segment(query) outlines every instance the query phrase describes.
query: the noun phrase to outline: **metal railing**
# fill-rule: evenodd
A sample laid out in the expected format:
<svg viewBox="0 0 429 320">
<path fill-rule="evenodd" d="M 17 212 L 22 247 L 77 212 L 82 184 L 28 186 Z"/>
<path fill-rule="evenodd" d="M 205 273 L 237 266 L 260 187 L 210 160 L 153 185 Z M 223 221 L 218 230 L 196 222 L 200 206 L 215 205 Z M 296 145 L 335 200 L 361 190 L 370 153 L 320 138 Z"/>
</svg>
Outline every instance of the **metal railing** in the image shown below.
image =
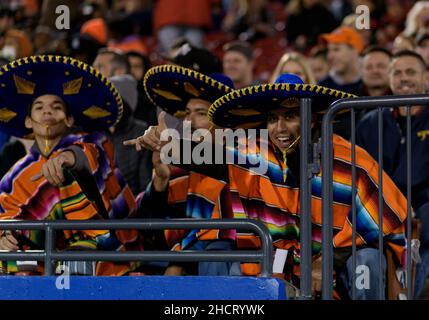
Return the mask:
<svg viewBox="0 0 429 320">
<path fill-rule="evenodd" d="M 0 230 L 45 230 L 45 245 L 44 252 L 0 252 L 0 260 L 27 260 L 44 261 L 45 269 L 45 275 L 53 275 L 53 265 L 55 261 L 174 261 L 178 262 L 201 261 L 261 262 L 261 276 L 270 277 L 272 273 L 273 254 L 272 239 L 267 227 L 260 221 L 248 219 L 233 219 L 211 220 L 198 219 L 186 220 L 138 219 L 123 219 L 125 220 L 71 221 L 0 221 Z M 250 231 L 255 233 L 261 238 L 261 250 L 207 251 L 137 251 L 122 252 L 102 251 L 59 251 L 55 249 L 55 231 L 60 230 L 106 230 L 104 229 L 123 230 L 129 229 L 152 230 L 177 229 L 233 229 Z"/>
<path fill-rule="evenodd" d="M 407 217 L 406 236 L 409 240 L 412 234 L 411 215 L 411 121 L 410 107 L 417 105 L 429 105 L 429 95 L 411 95 L 407 96 L 369 97 L 338 100 L 333 103 L 323 118 L 322 129 L 322 231 L 322 242 L 323 272 L 322 281 L 323 285 L 322 294 L 322 299 L 333 299 L 333 293 L 333 199 L 333 120 L 338 113 L 345 110 L 350 110 L 351 114 L 352 175 L 352 258 L 353 270 L 356 270 L 356 205 L 355 201 L 356 189 L 356 169 L 355 148 L 356 144 L 355 115 L 355 109 L 378 109 L 378 138 L 379 146 L 378 150 L 379 180 L 379 210 L 382 210 L 383 192 L 382 194 L 383 182 L 382 178 L 383 162 L 383 126 L 382 109 L 403 106 L 407 106 L 406 125 L 406 137 L 407 177 Z M 407 241 L 407 293 L 408 299 L 412 299 L 411 282 L 411 241 Z M 379 231 L 379 257 L 380 269 L 382 268 L 383 248 L 383 233 Z M 382 297 L 383 281 L 379 281 L 380 285 L 378 289 L 379 297 Z M 379 211 L 379 225 L 382 226 L 383 218 Z M 353 278 L 353 284 L 357 283 L 355 272 Z M 353 286 L 353 299 L 355 296 L 355 286 Z M 383 277 L 381 270 L 379 276 Z"/>
</svg>

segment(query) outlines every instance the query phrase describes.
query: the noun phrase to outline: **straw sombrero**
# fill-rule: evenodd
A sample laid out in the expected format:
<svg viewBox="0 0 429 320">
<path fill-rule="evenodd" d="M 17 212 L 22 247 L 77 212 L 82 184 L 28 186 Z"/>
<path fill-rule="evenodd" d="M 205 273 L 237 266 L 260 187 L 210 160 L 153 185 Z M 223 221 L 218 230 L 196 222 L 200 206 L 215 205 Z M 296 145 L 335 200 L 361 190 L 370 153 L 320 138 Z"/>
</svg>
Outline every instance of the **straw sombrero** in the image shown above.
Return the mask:
<svg viewBox="0 0 429 320">
<path fill-rule="evenodd" d="M 41 55 L 22 58 L 0 67 L 0 131 L 19 137 L 28 137 L 31 132 L 24 124 L 28 109 L 35 98 L 45 94 L 52 94 L 61 97 L 69 107 L 76 124 L 87 132 L 106 129 L 116 124 L 121 117 L 123 107 L 122 100 L 118 92 L 110 82 L 99 72 L 85 63 L 69 57 L 48 55 Z"/>
<path fill-rule="evenodd" d="M 187 102 L 192 98 L 205 100 L 212 103 L 222 96 L 233 90 L 233 83 L 229 78 L 221 74 L 212 74 L 208 76 L 193 70 L 175 65 L 162 65 L 151 68 L 146 74 L 144 80 L 144 85 L 146 93 L 150 100 L 155 106 L 159 107 L 172 115 L 180 118 L 185 113 Z"/>
<path fill-rule="evenodd" d="M 304 84 L 302 80 L 297 76 L 293 74 L 283 74 L 278 78 L 274 84 L 266 84 L 253 86 L 233 91 L 223 96 L 214 102 L 210 108 L 208 114 L 210 121 L 217 126 L 228 128 L 258 128 L 266 122 L 268 112 L 279 107 L 291 108 L 299 106 L 299 98 L 312 98 L 312 112 L 320 113 L 326 110 L 337 99 L 356 97 L 355 95 L 332 89 L 312 84 Z"/>
</svg>

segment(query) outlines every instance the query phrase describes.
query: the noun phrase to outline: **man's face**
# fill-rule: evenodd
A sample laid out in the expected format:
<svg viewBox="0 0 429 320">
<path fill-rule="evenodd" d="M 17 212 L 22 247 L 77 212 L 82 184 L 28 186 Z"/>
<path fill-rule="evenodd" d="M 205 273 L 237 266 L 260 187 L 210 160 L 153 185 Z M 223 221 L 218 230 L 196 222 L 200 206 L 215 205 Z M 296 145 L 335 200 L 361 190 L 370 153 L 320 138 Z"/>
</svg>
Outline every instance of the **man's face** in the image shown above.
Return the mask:
<svg viewBox="0 0 429 320">
<path fill-rule="evenodd" d="M 411 56 L 403 56 L 398 58 L 393 59 L 390 65 L 389 79 L 390 83 L 390 87 L 394 95 L 424 94 L 426 90 L 426 83 L 425 70 L 423 66 L 420 61 L 416 58 Z"/>
<path fill-rule="evenodd" d="M 390 60 L 389 56 L 382 52 L 373 52 L 366 55 L 363 59 L 363 68 L 362 77 L 364 84 L 368 87 L 388 87 L 389 83 L 389 66 Z"/>
<path fill-rule="evenodd" d="M 223 66 L 224 74 L 230 78 L 234 82 L 243 82 L 245 79 L 247 74 L 252 72 L 253 63 L 247 59 L 244 55 L 238 52 L 234 51 L 229 51 L 224 54 L 223 59 Z"/>
<path fill-rule="evenodd" d="M 130 70 L 132 75 L 135 79 L 136 81 L 140 81 L 143 79 L 144 73 L 145 72 L 143 62 L 141 58 L 134 56 L 127 57 L 130 64 L 131 70 Z"/>
<path fill-rule="evenodd" d="M 270 112 L 268 116 L 267 122 L 267 126 L 269 137 L 272 143 L 283 152 L 285 150 L 299 137 L 300 133 L 300 117 L 299 108 L 285 109 L 287 108 L 279 108 Z M 295 149 L 294 147 L 288 151 L 288 154 L 292 153 Z"/>
<path fill-rule="evenodd" d="M 113 70 L 112 63 L 113 55 L 108 53 L 97 54 L 96 58 L 93 63 L 93 67 L 103 74 L 105 77 L 109 77 L 113 76 Z"/>
<path fill-rule="evenodd" d="M 25 125 L 27 129 L 32 129 L 36 136 L 43 136 L 51 139 L 62 136 L 73 123 L 73 117 L 66 117 L 66 108 L 62 99 L 55 95 L 43 95 L 35 99 L 31 107 L 30 116 L 26 116 Z"/>
<path fill-rule="evenodd" d="M 345 44 L 329 43 L 328 46 L 328 55 L 327 55 L 331 70 L 332 70 L 336 73 L 341 74 L 345 73 L 350 67 L 350 63 L 357 63 L 357 55 L 358 57 L 357 51 L 353 48 Z"/>
<path fill-rule="evenodd" d="M 193 130 L 200 129 L 209 129 L 209 122 L 207 114 L 211 104 L 207 101 L 199 99 L 190 99 L 187 104 L 186 109 L 186 116 L 184 120 L 191 121 L 191 126 Z"/>
</svg>

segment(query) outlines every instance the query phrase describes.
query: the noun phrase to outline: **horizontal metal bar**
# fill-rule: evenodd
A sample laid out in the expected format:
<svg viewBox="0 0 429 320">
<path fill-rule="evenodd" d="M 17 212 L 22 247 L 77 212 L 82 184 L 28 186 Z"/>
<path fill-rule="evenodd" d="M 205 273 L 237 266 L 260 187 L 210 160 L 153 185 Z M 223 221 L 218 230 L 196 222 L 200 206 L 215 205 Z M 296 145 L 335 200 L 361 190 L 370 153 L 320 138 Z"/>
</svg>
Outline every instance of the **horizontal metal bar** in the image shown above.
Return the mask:
<svg viewBox="0 0 429 320">
<path fill-rule="evenodd" d="M 60 261 L 175 261 L 182 262 L 194 260 L 195 261 L 231 261 L 254 262 L 260 261 L 265 254 L 261 251 L 219 251 L 183 251 L 179 252 L 175 251 L 160 251 L 126 252 L 111 252 L 107 251 L 85 252 L 80 251 L 66 252 L 52 252 L 51 257 L 53 260 Z"/>
<path fill-rule="evenodd" d="M 335 115 L 340 111 L 353 108 L 355 109 L 376 108 L 374 107 L 387 108 L 396 107 L 408 105 L 429 105 L 429 94 L 420 94 L 418 95 L 407 95 L 372 97 L 365 97 L 353 98 L 341 99 L 334 102 L 328 110 L 325 116 L 325 118 L 327 114 Z"/>
<path fill-rule="evenodd" d="M 62 261 L 182 261 L 190 261 L 190 258 L 200 261 L 231 261 L 256 262 L 262 259 L 264 255 L 263 251 L 248 251 L 244 250 L 240 251 L 179 251 L 137 251 L 123 252 L 101 251 L 89 251 L 67 251 L 60 252 L 56 251 L 52 251 L 51 256 L 51 260 Z M 19 252 L 1 252 L 0 259 L 9 260 L 26 260 L 43 261 L 46 255 L 45 253 Z"/>
<path fill-rule="evenodd" d="M 25 260 L 44 261 L 44 260 L 46 256 L 45 252 L 36 252 L 38 253 L 30 252 L 1 252 L 0 255 L 0 260 L 12 260 L 10 261 L 17 260 Z"/>
<path fill-rule="evenodd" d="M 263 223 L 257 220 L 245 219 L 226 219 L 218 220 L 198 219 L 174 220 L 152 219 L 125 219 L 121 220 L 99 220 L 95 221 L 89 220 L 82 221 L 78 220 L 50 221 L 0 221 L 0 230 L 42 230 L 49 226 L 55 230 L 86 230 L 91 229 L 98 230 L 111 228 L 116 229 L 174 229 L 178 228 L 189 229 L 195 228 L 216 229 L 247 229 L 250 231 L 260 231 L 267 228 Z"/>
</svg>

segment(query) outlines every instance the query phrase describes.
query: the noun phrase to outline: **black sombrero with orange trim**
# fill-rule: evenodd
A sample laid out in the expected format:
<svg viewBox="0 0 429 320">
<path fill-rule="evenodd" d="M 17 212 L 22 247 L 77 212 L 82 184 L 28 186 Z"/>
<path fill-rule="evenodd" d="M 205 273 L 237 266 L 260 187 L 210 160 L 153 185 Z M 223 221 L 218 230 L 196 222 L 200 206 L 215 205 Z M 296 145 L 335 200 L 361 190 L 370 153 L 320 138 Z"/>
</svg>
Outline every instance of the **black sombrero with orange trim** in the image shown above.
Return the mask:
<svg viewBox="0 0 429 320">
<path fill-rule="evenodd" d="M 205 100 L 212 103 L 219 98 L 233 90 L 233 83 L 229 78 L 221 74 L 214 74 L 206 75 L 188 68 L 175 65 L 161 65 L 149 69 L 144 78 L 144 86 L 147 96 L 154 105 L 164 110 L 168 113 L 179 118 L 183 117 L 187 103 L 191 98 Z"/>
<path fill-rule="evenodd" d="M 299 98 L 312 98 L 312 112 L 316 113 L 320 113 L 324 111 L 335 101 L 339 99 L 356 97 L 355 95 L 325 87 L 311 84 L 304 84 L 302 80 L 297 76 L 293 74 L 283 74 L 278 78 L 274 84 L 267 84 L 252 86 L 230 92 L 217 100 L 213 103 L 208 112 L 210 122 L 217 126 L 227 128 L 257 128 L 262 126 L 266 122 L 268 113 L 272 110 L 280 107 L 291 108 L 299 107 Z"/>
<path fill-rule="evenodd" d="M 69 57 L 48 55 L 42 55 L 22 58 L 0 67 L 0 131 L 19 137 L 29 137 L 31 130 L 25 128 L 24 124 L 28 109 L 35 98 L 45 94 L 52 94 L 61 97 L 68 106 L 76 124 L 85 131 L 92 131 L 103 130 L 116 124 L 122 116 L 123 106 L 122 100 L 116 88 L 98 71 L 85 63 Z"/>
</svg>

